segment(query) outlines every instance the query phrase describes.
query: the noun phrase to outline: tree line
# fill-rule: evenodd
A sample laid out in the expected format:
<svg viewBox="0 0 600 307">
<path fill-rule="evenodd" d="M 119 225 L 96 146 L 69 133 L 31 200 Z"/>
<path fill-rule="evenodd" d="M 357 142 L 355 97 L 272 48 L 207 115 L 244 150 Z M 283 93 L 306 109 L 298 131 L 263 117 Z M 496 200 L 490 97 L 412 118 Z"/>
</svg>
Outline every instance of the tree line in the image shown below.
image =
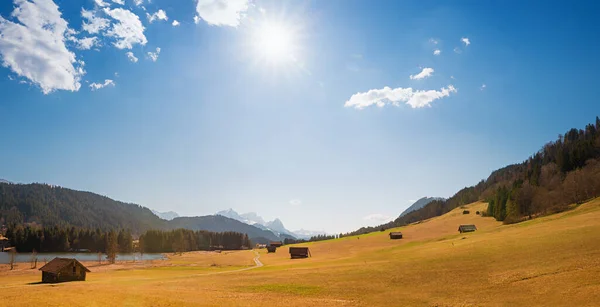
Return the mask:
<svg viewBox="0 0 600 307">
<path fill-rule="evenodd" d="M 188 251 L 209 250 L 219 249 L 220 250 L 236 250 L 250 248 L 251 244 L 247 234 L 236 232 L 213 232 L 201 230 L 196 231 L 185 229 L 176 229 L 171 231 L 153 230 L 149 230 L 140 236 L 139 241 L 140 250 L 144 252 L 156 253 L 167 252 L 174 252 L 179 253 Z"/>
<path fill-rule="evenodd" d="M 488 178 L 473 186 L 462 189 L 447 200 L 435 200 L 422 208 L 411 212 L 391 222 L 373 227 L 363 227 L 353 232 L 343 234 L 343 236 L 361 234 L 398 227 L 444 214 L 458 207 L 481 200 L 489 203 L 486 214 L 506 223 L 512 223 L 542 215 L 559 212 L 568 209 L 571 204 L 578 204 L 600 195 L 600 118 L 596 117 L 596 124 L 589 124 L 583 129 L 572 129 L 563 135 L 559 135 L 556 141 L 547 143 L 542 149 L 522 163 L 507 166 L 493 172 Z"/>
</svg>

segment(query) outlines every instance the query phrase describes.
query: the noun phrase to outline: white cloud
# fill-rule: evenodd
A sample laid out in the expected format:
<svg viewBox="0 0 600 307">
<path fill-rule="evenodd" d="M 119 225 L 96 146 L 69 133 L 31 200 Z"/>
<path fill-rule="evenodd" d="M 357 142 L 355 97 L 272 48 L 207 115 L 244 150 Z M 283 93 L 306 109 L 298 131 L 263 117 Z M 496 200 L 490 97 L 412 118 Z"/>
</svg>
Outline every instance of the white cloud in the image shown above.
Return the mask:
<svg viewBox="0 0 600 307">
<path fill-rule="evenodd" d="M 466 45 L 464 46 L 469 46 L 471 44 L 469 39 L 465 37 L 463 37 L 462 39 L 461 37 L 461 41 Z"/>
<path fill-rule="evenodd" d="M 140 20 L 139 17 L 130 11 L 120 8 L 118 8 L 111 10 L 105 7 L 104 12 L 109 16 L 118 21 L 118 23 L 113 24 L 111 28 L 107 31 L 106 35 L 110 37 L 114 37 L 118 40 L 113 44 L 119 49 L 132 49 L 135 44 L 146 45 L 147 40 L 144 34 L 145 29 Z"/>
<path fill-rule="evenodd" d="M 435 49 L 437 50 L 434 50 L 433 54 L 436 55 L 440 55 L 441 54 L 441 50 L 439 49 Z"/>
<path fill-rule="evenodd" d="M 429 77 L 433 74 L 434 70 L 433 68 L 423 68 L 421 72 L 419 74 L 415 75 L 410 75 L 410 79 L 413 80 L 418 80 L 423 79 Z"/>
<path fill-rule="evenodd" d="M 345 104 L 345 107 L 353 107 L 357 109 L 362 109 L 374 105 L 382 107 L 386 104 L 391 104 L 395 106 L 400 106 L 402 102 L 414 108 L 421 108 L 430 105 L 432 101 L 446 97 L 452 93 L 456 93 L 457 89 L 450 84 L 447 88 L 442 88 L 438 91 L 434 90 L 429 90 L 425 91 L 421 90 L 414 90 L 411 88 L 397 88 L 393 89 L 385 86 L 383 89 L 373 89 L 366 92 L 354 94 Z"/>
<path fill-rule="evenodd" d="M 124 3 L 125 5 L 124 0 L 112 0 L 112 2 L 120 5 L 124 5 Z"/>
<path fill-rule="evenodd" d="M 136 63 L 138 62 L 138 58 L 132 53 L 134 52 L 127 52 L 126 54 L 128 58 L 131 62 Z"/>
<path fill-rule="evenodd" d="M 100 7 L 108 7 L 111 5 L 107 3 L 102 0 L 95 0 L 96 5 Z"/>
<path fill-rule="evenodd" d="M 450 77 L 451 79 L 455 79 L 455 78 L 452 74 Z"/>
<path fill-rule="evenodd" d="M 158 59 L 159 55 L 161 51 L 161 48 L 156 47 L 156 52 L 148 52 L 147 54 L 149 59 L 150 59 L 154 62 L 156 62 Z"/>
<path fill-rule="evenodd" d="M 180 24 L 181 23 L 176 20 L 175 19 L 172 23 L 172 26 L 176 27 L 180 25 Z"/>
<path fill-rule="evenodd" d="M 482 84 L 480 88 L 481 92 L 482 91 L 487 87 L 486 84 Z"/>
<path fill-rule="evenodd" d="M 75 54 L 67 49 L 65 42 L 68 36 L 74 32 L 62 17 L 58 7 L 52 0 L 36 0 L 32 2 L 21 0 L 14 0 L 15 8 L 11 15 L 16 21 L 9 21 L 0 16 L 0 53 L 3 66 L 9 68 L 16 74 L 29 80 L 40 87 L 45 94 L 58 90 L 78 91 L 81 85 L 80 80 L 85 73 L 83 69 L 84 62 L 76 60 Z"/>
<path fill-rule="evenodd" d="M 195 24 L 198 24 L 201 20 L 201 18 L 200 17 L 196 15 L 193 19 Z"/>
<path fill-rule="evenodd" d="M 428 41 L 435 45 L 436 45 L 440 42 L 437 40 L 432 38 Z"/>
<path fill-rule="evenodd" d="M 146 13 L 146 17 L 147 16 L 149 22 L 151 23 L 157 20 L 163 20 L 167 21 L 168 20 L 168 16 L 167 16 L 165 11 L 161 9 L 158 10 L 158 11 L 151 15 L 152 14 Z"/>
<path fill-rule="evenodd" d="M 107 28 L 110 24 L 109 20 L 101 17 L 97 17 L 95 12 L 86 10 L 82 8 L 81 12 L 81 16 L 86 20 L 83 21 L 82 28 L 83 30 L 91 34 L 95 34 Z"/>
<path fill-rule="evenodd" d="M 199 21 L 198 16 L 210 25 L 223 26 L 228 26 L 237 27 L 239 24 L 242 17 L 249 7 L 249 0 L 197 0 L 197 4 L 196 9 L 197 15 L 194 19 L 197 24 Z"/>
<path fill-rule="evenodd" d="M 459 47 L 455 47 L 453 51 L 458 54 L 461 54 L 462 52 L 462 51 Z"/>
<path fill-rule="evenodd" d="M 293 206 L 300 206 L 302 203 L 302 201 L 298 199 L 293 199 L 289 201 L 289 204 Z"/>
<path fill-rule="evenodd" d="M 133 1 L 136 6 L 141 6 L 139 5 L 143 4 L 144 1 L 142 0 L 133 0 Z"/>
<path fill-rule="evenodd" d="M 376 214 L 371 214 L 364 217 L 363 218 L 363 219 L 372 223 L 376 223 L 380 224 L 388 222 L 394 219 L 394 217 L 392 216 L 387 215 L 378 213 L 374 213 Z"/>
<path fill-rule="evenodd" d="M 92 91 L 98 90 L 108 86 L 113 86 L 114 88 L 115 84 L 114 81 L 109 79 L 107 79 L 103 82 L 105 83 L 92 83 L 89 85 Z"/>
<path fill-rule="evenodd" d="M 75 43 L 77 49 L 84 50 L 88 50 L 99 44 L 99 41 L 97 37 L 86 37 L 79 39 L 75 38 L 71 38 Z"/>
</svg>

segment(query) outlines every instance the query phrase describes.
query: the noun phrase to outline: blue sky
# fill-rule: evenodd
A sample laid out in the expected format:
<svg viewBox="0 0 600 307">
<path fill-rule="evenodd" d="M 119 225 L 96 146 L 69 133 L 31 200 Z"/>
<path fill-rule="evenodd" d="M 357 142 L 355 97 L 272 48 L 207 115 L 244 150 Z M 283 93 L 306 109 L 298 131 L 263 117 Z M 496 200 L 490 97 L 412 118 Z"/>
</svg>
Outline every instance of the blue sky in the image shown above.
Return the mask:
<svg viewBox="0 0 600 307">
<path fill-rule="evenodd" d="M 545 5 L 512 1 L 297 1 L 195 0 L 165 1 L 103 0 L 9 0 L 0 2 L 0 94 L 0 129 L 4 132 L 0 149 L 0 178 L 22 183 L 44 182 L 97 193 L 162 211 L 173 210 L 184 215 L 204 215 L 232 207 L 240 212 L 255 211 L 269 220 L 279 216 L 288 228 L 324 230 L 331 232 L 348 231 L 395 217 L 414 200 L 424 196 L 448 196 L 487 177 L 492 170 L 521 161 L 571 127 L 582 127 L 599 115 L 596 71 L 600 70 L 597 11 L 600 7 L 594 1 Z"/>
</svg>

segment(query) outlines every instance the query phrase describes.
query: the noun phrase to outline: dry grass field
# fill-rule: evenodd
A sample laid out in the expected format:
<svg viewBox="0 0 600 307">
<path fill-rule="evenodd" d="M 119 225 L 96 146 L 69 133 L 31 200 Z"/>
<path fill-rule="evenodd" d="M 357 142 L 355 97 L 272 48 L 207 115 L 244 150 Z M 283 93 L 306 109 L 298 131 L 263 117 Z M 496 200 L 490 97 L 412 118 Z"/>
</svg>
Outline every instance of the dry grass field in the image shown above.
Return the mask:
<svg viewBox="0 0 600 307">
<path fill-rule="evenodd" d="M 7 306 L 256 306 L 596 306 L 600 303 L 600 198 L 569 211 L 513 225 L 502 225 L 493 219 L 476 215 L 475 210 L 485 211 L 486 203 L 476 203 L 466 206 L 472 214 L 462 215 L 463 209 L 457 209 L 443 216 L 398 229 L 405 235 L 403 240 L 388 240 L 388 231 L 309 244 L 313 258 L 291 260 L 285 245 L 274 254 L 258 250 L 263 267 L 255 267 L 255 251 L 245 251 L 217 253 L 197 252 L 172 257 L 168 260 L 142 265 L 127 264 L 93 267 L 87 281 L 52 285 L 36 284 L 40 279 L 39 271 L 22 268 L 16 272 L 0 271 L 0 293 Z M 476 223 L 478 232 L 458 234 L 458 224 Z"/>
</svg>

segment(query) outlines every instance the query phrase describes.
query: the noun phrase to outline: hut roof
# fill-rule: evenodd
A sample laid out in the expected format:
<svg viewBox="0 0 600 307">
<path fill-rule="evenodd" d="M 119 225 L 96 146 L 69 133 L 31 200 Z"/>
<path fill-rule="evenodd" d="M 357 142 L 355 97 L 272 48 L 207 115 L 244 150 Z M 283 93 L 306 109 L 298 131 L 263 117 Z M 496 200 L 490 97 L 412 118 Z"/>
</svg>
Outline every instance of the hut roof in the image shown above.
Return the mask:
<svg viewBox="0 0 600 307">
<path fill-rule="evenodd" d="M 468 225 L 460 225 L 459 227 L 459 231 L 473 231 L 477 230 L 477 227 L 475 225 L 471 224 L 466 224 Z"/>
<path fill-rule="evenodd" d="M 390 232 L 389 235 L 391 236 L 402 235 L 402 233 L 400 232 Z"/>
<path fill-rule="evenodd" d="M 61 271 L 64 268 L 74 262 L 86 270 L 86 272 L 90 272 L 91 271 L 77 260 L 72 258 L 61 258 L 57 257 L 52 260 L 45 265 L 40 268 L 39 270 L 44 272 L 57 273 Z"/>
</svg>

